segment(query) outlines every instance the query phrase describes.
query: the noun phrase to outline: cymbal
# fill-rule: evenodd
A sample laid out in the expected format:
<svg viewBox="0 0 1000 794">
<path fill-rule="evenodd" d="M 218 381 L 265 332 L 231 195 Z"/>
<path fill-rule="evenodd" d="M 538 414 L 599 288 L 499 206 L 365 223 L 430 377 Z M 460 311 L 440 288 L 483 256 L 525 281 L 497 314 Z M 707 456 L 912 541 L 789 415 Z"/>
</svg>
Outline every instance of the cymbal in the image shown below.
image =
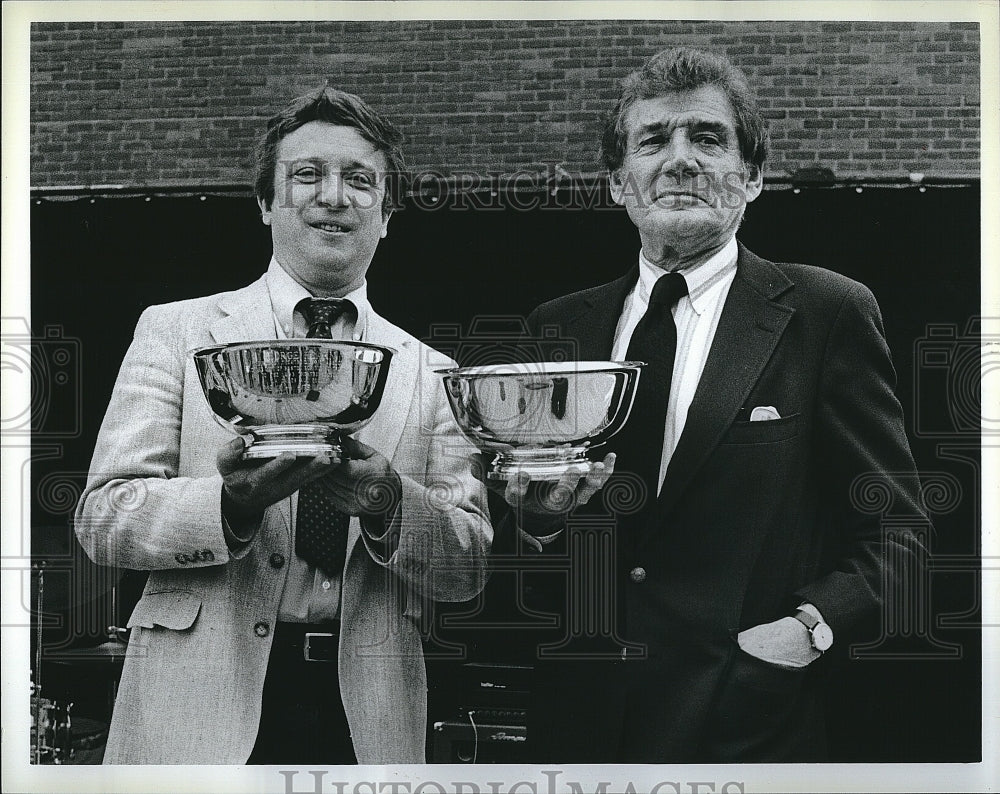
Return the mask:
<svg viewBox="0 0 1000 794">
<path fill-rule="evenodd" d="M 62 663 L 75 662 L 97 662 L 106 660 L 117 661 L 123 660 L 128 647 L 125 642 L 111 640 L 92 647 L 68 648 L 50 651 L 43 651 L 42 660 L 51 660 Z"/>
</svg>

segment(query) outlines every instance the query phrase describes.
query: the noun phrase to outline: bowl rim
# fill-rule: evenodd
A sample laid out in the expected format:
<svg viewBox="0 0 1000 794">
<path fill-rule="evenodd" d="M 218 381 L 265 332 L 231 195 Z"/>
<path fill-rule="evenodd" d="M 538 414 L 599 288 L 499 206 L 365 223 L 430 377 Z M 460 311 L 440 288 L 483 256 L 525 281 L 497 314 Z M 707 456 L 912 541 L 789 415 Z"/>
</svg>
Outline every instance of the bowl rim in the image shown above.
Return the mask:
<svg viewBox="0 0 1000 794">
<path fill-rule="evenodd" d="M 341 340 L 322 338 L 288 338 L 290 339 L 266 340 L 246 340 L 237 342 L 221 343 L 194 348 L 188 351 L 188 355 L 198 358 L 220 351 L 256 347 L 295 347 L 310 344 L 318 343 L 324 346 L 341 346 L 386 351 L 394 356 L 399 350 L 389 346 L 369 342 L 350 340 Z"/>
<path fill-rule="evenodd" d="M 638 361 L 599 361 L 595 360 L 579 361 L 574 360 L 562 362 L 508 362 L 501 364 L 484 365 L 435 370 L 435 373 L 446 377 L 469 377 L 508 376 L 517 377 L 546 375 L 607 373 L 641 369 L 646 366 L 646 362 Z M 526 368 L 524 373 L 516 370 L 521 367 Z"/>
</svg>

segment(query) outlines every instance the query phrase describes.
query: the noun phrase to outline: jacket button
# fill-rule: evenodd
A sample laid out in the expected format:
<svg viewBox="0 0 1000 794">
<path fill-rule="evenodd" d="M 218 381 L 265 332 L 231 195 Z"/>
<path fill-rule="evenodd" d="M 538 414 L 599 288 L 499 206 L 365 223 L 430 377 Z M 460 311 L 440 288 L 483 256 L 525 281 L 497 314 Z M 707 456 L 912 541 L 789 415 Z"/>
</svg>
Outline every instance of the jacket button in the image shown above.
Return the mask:
<svg viewBox="0 0 1000 794">
<path fill-rule="evenodd" d="M 273 553 L 269 559 L 270 565 L 274 568 L 280 568 L 284 565 L 285 561 L 285 556 L 279 553 Z"/>
<path fill-rule="evenodd" d="M 268 635 L 270 630 L 269 623 L 262 621 L 255 623 L 254 630 L 255 634 L 259 637 L 264 637 Z"/>
<path fill-rule="evenodd" d="M 642 567 L 638 566 L 632 569 L 629 573 L 630 580 L 636 583 L 641 583 L 645 581 L 647 576 L 646 570 Z"/>
</svg>

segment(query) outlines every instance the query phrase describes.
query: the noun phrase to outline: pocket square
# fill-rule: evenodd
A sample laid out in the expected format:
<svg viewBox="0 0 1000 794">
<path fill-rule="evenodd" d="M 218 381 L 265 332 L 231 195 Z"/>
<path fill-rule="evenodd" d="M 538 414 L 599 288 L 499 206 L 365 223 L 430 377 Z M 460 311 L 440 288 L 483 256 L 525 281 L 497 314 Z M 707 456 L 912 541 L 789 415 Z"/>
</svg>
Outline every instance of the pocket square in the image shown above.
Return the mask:
<svg viewBox="0 0 1000 794">
<path fill-rule="evenodd" d="M 780 415 L 776 409 L 772 406 L 759 406 L 752 409 L 750 416 L 750 421 L 767 421 L 781 419 Z"/>
</svg>

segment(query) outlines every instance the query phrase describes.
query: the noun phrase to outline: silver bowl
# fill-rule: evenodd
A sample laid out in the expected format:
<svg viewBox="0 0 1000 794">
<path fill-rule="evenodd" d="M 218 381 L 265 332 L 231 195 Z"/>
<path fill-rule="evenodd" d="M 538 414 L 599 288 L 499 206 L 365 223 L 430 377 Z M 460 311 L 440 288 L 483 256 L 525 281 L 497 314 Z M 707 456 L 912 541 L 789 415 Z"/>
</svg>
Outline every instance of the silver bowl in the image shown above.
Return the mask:
<svg viewBox="0 0 1000 794">
<path fill-rule="evenodd" d="M 586 452 L 601 445 L 622 428 L 630 413 L 642 362 L 585 361 L 581 362 L 503 364 L 441 370 L 448 399 L 457 422 L 464 434 L 482 451 L 497 455 L 488 474 L 489 479 L 511 480 L 524 471 L 534 480 L 555 480 L 571 468 L 585 473 L 591 467 Z"/>
<path fill-rule="evenodd" d="M 323 339 L 290 339 L 286 340 L 234 343 L 202 348 L 192 352 L 204 394 L 216 420 L 226 428 L 250 437 L 244 458 L 271 458 L 287 451 L 297 455 L 340 454 L 339 438 L 365 427 L 379 407 L 394 350 L 368 343 Z"/>
</svg>

